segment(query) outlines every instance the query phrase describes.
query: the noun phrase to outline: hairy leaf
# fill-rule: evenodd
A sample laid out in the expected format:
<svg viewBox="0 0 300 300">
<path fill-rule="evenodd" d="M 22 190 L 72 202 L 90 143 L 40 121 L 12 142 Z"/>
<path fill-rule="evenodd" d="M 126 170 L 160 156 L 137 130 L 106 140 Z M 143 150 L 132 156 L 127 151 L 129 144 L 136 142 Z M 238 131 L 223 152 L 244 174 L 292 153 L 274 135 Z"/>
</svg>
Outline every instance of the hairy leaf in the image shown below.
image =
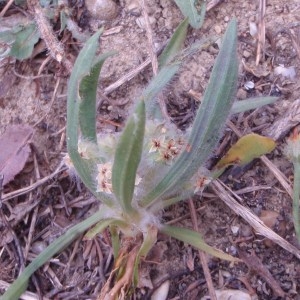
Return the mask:
<svg viewBox="0 0 300 300">
<path fill-rule="evenodd" d="M 138 105 L 132 117 L 128 121 L 117 146 L 114 161 L 112 172 L 112 181 L 113 191 L 125 212 L 130 212 L 133 210 L 131 203 L 133 195 L 136 177 L 136 172 L 142 155 L 145 126 L 145 105 L 143 100 Z"/>
<path fill-rule="evenodd" d="M 80 178 L 93 194 L 97 197 L 101 197 L 102 201 L 109 205 L 111 199 L 104 193 L 99 193 L 96 191 L 95 176 L 95 171 L 97 160 L 82 158 L 78 150 L 78 139 L 79 129 L 81 129 L 82 134 L 86 136 L 86 140 L 95 143 L 95 123 L 89 123 L 89 121 L 95 120 L 95 107 L 96 87 L 100 69 L 104 61 L 111 53 L 104 54 L 95 58 L 96 53 L 98 46 L 98 40 L 101 33 L 100 30 L 90 38 L 80 52 L 73 68 L 68 87 L 67 121 L 67 147 L 69 155 Z"/>
<path fill-rule="evenodd" d="M 164 50 L 159 57 L 158 61 L 159 63 L 160 68 L 161 67 L 171 62 L 171 61 L 174 57 L 180 51 L 183 46 L 184 42 L 186 38 L 188 26 L 188 20 L 187 18 L 183 21 L 182 21 L 176 29 L 170 40 Z"/>
<path fill-rule="evenodd" d="M 163 227 L 159 229 L 161 232 L 172 237 L 189 244 L 211 255 L 225 260 L 234 261 L 239 261 L 239 259 L 237 258 L 232 257 L 232 256 L 214 248 L 205 243 L 200 234 L 197 232 L 189 229 L 178 227 L 167 225 L 163 225 Z"/>
<path fill-rule="evenodd" d="M 181 154 L 178 159 L 171 167 L 166 175 L 160 182 L 141 202 L 143 206 L 147 206 L 164 194 L 164 193 L 173 189 L 180 189 L 185 182 L 191 178 L 211 154 L 213 150 L 216 146 L 223 127 L 230 113 L 234 96 L 236 90 L 238 66 L 236 49 L 237 43 L 237 28 L 236 21 L 234 20 L 229 24 L 223 40 L 223 44 L 215 63 L 208 86 L 205 93 L 204 98 L 198 111 L 186 149 Z"/>
<path fill-rule="evenodd" d="M 267 96 L 265 97 L 259 97 L 249 98 L 247 99 L 234 102 L 231 112 L 233 114 L 244 112 L 249 110 L 254 109 L 261 107 L 265 105 L 271 104 L 278 100 L 280 98 L 276 97 Z"/>
<path fill-rule="evenodd" d="M 191 26 L 197 29 L 199 29 L 202 25 L 204 20 L 206 9 L 206 5 L 205 1 L 201 1 L 201 8 L 199 12 L 196 6 L 199 1 L 191 0 L 175 0 L 175 2 L 183 14 L 184 16 L 188 18 Z"/>
</svg>

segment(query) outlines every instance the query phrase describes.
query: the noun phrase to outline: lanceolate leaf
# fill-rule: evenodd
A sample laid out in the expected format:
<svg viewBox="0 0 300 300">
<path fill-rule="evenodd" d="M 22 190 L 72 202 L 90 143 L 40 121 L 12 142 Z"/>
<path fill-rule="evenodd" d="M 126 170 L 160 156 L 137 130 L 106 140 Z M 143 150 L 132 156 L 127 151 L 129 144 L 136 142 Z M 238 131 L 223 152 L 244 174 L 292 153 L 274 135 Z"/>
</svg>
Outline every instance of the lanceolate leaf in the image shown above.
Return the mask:
<svg viewBox="0 0 300 300">
<path fill-rule="evenodd" d="M 237 81 L 238 67 L 236 48 L 237 42 L 237 29 L 236 20 L 231 21 L 225 34 L 222 46 L 212 71 L 211 77 L 202 102 L 197 114 L 187 146 L 178 159 L 171 167 L 166 175 L 160 182 L 141 202 L 143 206 L 147 206 L 166 192 L 172 189 L 179 189 L 182 184 L 191 178 L 201 165 L 203 165 L 216 146 L 222 130 L 230 112 L 236 88 Z"/>
<path fill-rule="evenodd" d="M 67 146 L 69 155 L 80 178 L 89 189 L 96 196 L 101 196 L 102 200 L 108 205 L 110 201 L 104 193 L 96 193 L 95 177 L 95 170 L 97 161 L 82 158 L 78 150 L 78 139 L 79 129 L 81 129 L 83 136 L 88 141 L 95 142 L 95 123 L 88 123 L 95 121 L 95 107 L 96 87 L 100 69 L 104 61 L 111 53 L 105 54 L 95 58 L 96 53 L 98 46 L 98 40 L 101 32 L 98 32 L 90 38 L 80 52 L 73 68 L 68 87 L 67 121 Z"/>
<path fill-rule="evenodd" d="M 175 0 L 175 2 L 180 9 L 184 16 L 189 18 L 190 25 L 195 28 L 198 29 L 202 26 L 204 20 L 206 9 L 206 5 L 205 1 L 187 0 Z M 198 10 L 196 6 L 197 2 L 201 2 L 201 6 L 200 13 Z"/>
<path fill-rule="evenodd" d="M 276 97 L 267 96 L 265 97 L 259 97 L 249 98 L 247 99 L 234 102 L 233 107 L 232 105 L 231 113 L 234 114 L 244 112 L 253 109 L 255 109 L 268 104 L 271 104 L 278 100 L 280 98 Z"/>
<path fill-rule="evenodd" d="M 191 245 L 211 255 L 225 260 L 232 261 L 239 261 L 239 259 L 237 258 L 232 257 L 232 256 L 214 248 L 205 243 L 201 236 L 198 232 L 184 228 L 167 225 L 163 225 L 163 227 L 159 229 L 160 231 L 161 232 L 172 237 Z"/>
<path fill-rule="evenodd" d="M 233 164 L 242 165 L 246 164 L 252 161 L 252 160 L 270 152 L 274 150 L 276 143 L 270 138 L 258 135 L 258 134 L 251 133 L 239 139 L 236 144 L 232 146 L 224 157 L 220 160 L 216 166 L 217 170 L 223 168 Z"/>
<path fill-rule="evenodd" d="M 158 61 L 159 63 L 160 68 L 161 67 L 171 62 L 171 61 L 174 57 L 180 51 L 183 46 L 184 42 L 186 38 L 188 26 L 188 20 L 187 18 L 183 21 L 182 21 L 176 29 L 170 40 L 164 50 L 159 57 Z"/>
<path fill-rule="evenodd" d="M 129 213 L 133 211 L 131 204 L 135 185 L 136 173 L 142 154 L 145 125 L 145 106 L 144 101 L 140 101 L 132 117 L 129 119 L 117 145 L 112 172 L 112 183 L 113 191 L 125 212 Z"/>
<path fill-rule="evenodd" d="M 40 267 L 56 254 L 62 250 L 66 247 L 80 235 L 89 228 L 95 224 L 100 221 L 107 223 L 107 220 L 104 219 L 107 212 L 104 208 L 100 211 L 98 211 L 90 217 L 69 229 L 67 232 L 53 242 L 26 267 L 18 279 L 17 278 L 14 282 L 0 299 L 3 300 L 8 300 L 19 299 L 23 292 L 27 289 L 28 281 L 31 275 Z"/>
<path fill-rule="evenodd" d="M 294 160 L 293 162 L 294 166 L 294 177 L 293 196 L 293 206 L 292 204 L 293 210 L 293 220 L 296 234 L 299 244 L 300 242 L 300 194 L 300 164 L 298 160 Z"/>
<path fill-rule="evenodd" d="M 73 68 L 69 82 L 68 89 L 67 118 L 67 147 L 69 155 L 80 178 L 89 189 L 94 192 L 94 182 L 91 171 L 88 164 L 83 160 L 78 151 L 79 116 L 79 111 L 80 105 L 83 100 L 80 98 L 79 91 L 80 84 L 82 79 L 89 74 L 93 66 L 93 63 L 96 53 L 100 31 L 90 38 L 78 55 L 77 59 Z"/>
<path fill-rule="evenodd" d="M 89 75 L 83 78 L 80 84 L 79 93 L 81 101 L 80 105 L 79 114 L 79 123 L 82 136 L 84 140 L 92 142 L 97 143 L 96 130 L 96 97 L 98 81 L 99 76 L 101 68 L 106 58 L 112 55 L 112 53 L 107 53 L 98 57 L 96 62 L 92 68 Z"/>
<path fill-rule="evenodd" d="M 163 67 L 162 68 L 152 81 L 150 82 L 148 86 L 145 90 L 141 98 L 145 101 L 146 105 L 147 118 L 157 119 L 161 119 L 161 113 L 159 109 L 158 104 L 155 97 L 165 88 L 179 69 L 180 65 L 180 62 L 174 62 L 176 63 L 169 64 Z"/>
<path fill-rule="evenodd" d="M 217 39 L 215 37 L 211 37 L 202 39 L 196 42 L 190 47 L 183 50 L 173 56 L 175 48 L 172 47 L 172 55 L 168 55 L 162 60 L 166 61 L 166 64 L 162 66 L 159 72 L 153 79 L 143 93 L 141 99 L 145 100 L 146 106 L 147 118 L 162 119 L 158 104 L 157 103 L 155 98 L 167 85 L 179 69 L 181 64 L 185 59 L 187 57 L 207 47 L 213 43 Z M 181 33 L 178 38 L 182 39 L 183 33 Z M 183 32 L 184 24 L 183 23 L 181 29 Z M 174 40 L 174 45 L 176 44 Z"/>
<path fill-rule="evenodd" d="M 110 219 L 102 220 L 96 224 L 91 228 L 90 228 L 84 236 L 84 240 L 90 240 L 92 239 L 110 225 L 114 223 L 115 220 L 111 218 Z"/>
</svg>

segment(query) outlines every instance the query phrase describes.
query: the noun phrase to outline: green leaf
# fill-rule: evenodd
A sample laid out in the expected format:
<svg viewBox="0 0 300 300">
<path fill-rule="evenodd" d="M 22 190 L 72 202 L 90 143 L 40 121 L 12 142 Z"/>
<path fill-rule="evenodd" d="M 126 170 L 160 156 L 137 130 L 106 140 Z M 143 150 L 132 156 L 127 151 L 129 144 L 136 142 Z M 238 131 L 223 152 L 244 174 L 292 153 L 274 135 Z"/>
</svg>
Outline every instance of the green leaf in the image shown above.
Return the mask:
<svg viewBox="0 0 300 300">
<path fill-rule="evenodd" d="M 96 130 L 96 111 L 97 113 L 96 104 L 96 100 L 98 81 L 100 71 L 104 62 L 107 58 L 114 53 L 107 53 L 98 57 L 88 76 L 85 76 L 82 80 L 80 84 L 79 93 L 81 101 L 80 105 L 79 114 L 79 123 L 82 136 L 84 140 L 92 142 L 97 143 Z"/>
<path fill-rule="evenodd" d="M 67 147 L 69 155 L 80 178 L 89 190 L 98 198 L 99 198 L 108 205 L 111 205 L 111 200 L 107 194 L 96 192 L 95 179 L 95 171 L 97 160 L 91 159 L 90 160 L 82 158 L 78 150 L 78 139 L 79 129 L 80 129 L 87 142 L 95 142 L 95 123 L 89 123 L 95 121 L 95 103 L 97 82 L 100 69 L 105 59 L 113 53 L 104 54 L 96 58 L 95 57 L 98 46 L 98 40 L 101 33 L 100 30 L 90 38 L 80 52 L 77 58 L 71 74 L 68 86 L 67 115 Z M 81 129 L 79 126 L 79 120 L 80 121 Z"/>
<path fill-rule="evenodd" d="M 114 194 L 118 199 L 124 211 L 129 213 L 134 211 L 131 204 L 135 185 L 136 173 L 141 158 L 143 147 L 143 143 L 145 127 L 145 105 L 144 101 L 140 101 L 132 117 L 129 119 L 117 145 L 114 161 L 112 172 L 112 185 Z"/>
<path fill-rule="evenodd" d="M 3 300 L 8 300 L 19 299 L 22 293 L 26 291 L 29 279 L 32 274 L 45 263 L 56 254 L 61 251 L 66 247 L 85 231 L 90 227 L 102 220 L 103 223 L 108 221 L 104 219 L 108 212 L 106 209 L 102 208 L 102 210 L 97 212 L 90 217 L 69 229 L 67 232 L 53 242 L 28 265 L 17 279 L 13 283 L 0 299 Z"/>
<path fill-rule="evenodd" d="M 40 36 L 35 24 L 29 24 L 25 26 L 20 27 L 23 28 L 15 33 L 15 39 L 13 44 L 9 53 L 9 55 L 15 57 L 20 60 L 23 60 L 28 58 L 31 56 L 34 46 L 37 42 L 38 41 Z"/>
<path fill-rule="evenodd" d="M 101 32 L 96 32 L 87 42 L 79 54 L 74 65 L 68 85 L 67 116 L 67 147 L 69 155 L 80 178 L 91 191 L 95 193 L 94 180 L 92 176 L 93 170 L 91 170 L 92 166 L 82 158 L 78 151 L 79 116 L 79 111 L 80 105 L 84 99 L 82 100 L 79 94 L 79 89 L 81 81 L 84 77 L 88 75 L 93 66 L 93 62 L 95 57 L 98 46 L 98 40 Z M 92 75 L 95 75 L 94 71 Z M 94 124 L 90 125 L 94 127 Z"/>
<path fill-rule="evenodd" d="M 143 99 L 145 101 L 146 105 L 147 118 L 156 119 L 160 119 L 162 118 L 158 103 L 157 102 L 155 97 L 163 90 L 171 80 L 173 77 L 177 72 L 179 69 L 180 65 L 181 64 L 178 62 L 164 66 L 149 84 L 143 93 L 142 97 L 139 99 Z"/>
<path fill-rule="evenodd" d="M 230 165 L 236 164 L 240 165 L 244 165 L 252 161 L 252 160 L 270 152 L 274 150 L 276 144 L 273 139 L 266 137 L 253 133 L 251 133 L 240 138 L 237 143 L 233 145 L 222 159 L 216 164 L 216 169 L 221 169 Z"/>
<path fill-rule="evenodd" d="M 300 194 L 300 163 L 297 159 L 293 161 L 294 169 L 294 176 L 293 195 L 293 203 L 292 207 L 293 215 L 293 221 L 296 234 L 299 244 L 300 242 Z"/>
<path fill-rule="evenodd" d="M 170 40 L 164 50 L 159 57 L 158 61 L 159 63 L 160 68 L 161 67 L 171 62 L 175 55 L 178 54 L 179 50 L 183 47 L 184 42 L 186 38 L 188 26 L 188 20 L 187 18 L 183 21 L 182 21 L 176 29 Z"/>
<path fill-rule="evenodd" d="M 158 73 L 149 84 L 143 93 L 141 97 L 145 102 L 146 106 L 147 118 L 162 120 L 161 112 L 159 110 L 159 106 L 155 98 L 167 85 L 171 80 L 175 74 L 176 74 L 185 58 L 205 48 L 212 44 L 216 40 L 213 36 L 213 38 L 204 38 L 199 41 L 195 42 L 192 46 L 181 51 L 173 56 L 174 51 L 171 52 L 172 56 L 168 56 L 166 53 L 166 57 L 162 60 L 166 60 L 167 63 L 162 67 Z M 181 40 L 182 36 L 178 34 L 178 38 Z M 182 24 L 182 29 L 184 26 Z M 180 43 L 178 41 L 178 46 Z"/>
<path fill-rule="evenodd" d="M 96 224 L 91 228 L 90 228 L 84 236 L 84 240 L 89 240 L 93 239 L 96 235 L 100 233 L 106 228 L 110 225 L 115 223 L 117 220 L 110 218 L 111 219 L 102 220 Z"/>
<path fill-rule="evenodd" d="M 189 18 L 189 20 L 190 24 L 193 28 L 198 29 L 202 26 L 204 20 L 206 9 L 206 5 L 205 1 L 201 1 L 201 9 L 199 13 L 196 7 L 196 3 L 199 1 L 193 0 L 175 0 L 175 2 L 185 17 Z"/>
<path fill-rule="evenodd" d="M 243 112 L 261 107 L 265 105 L 271 104 L 278 100 L 279 98 L 280 97 L 275 97 L 268 96 L 264 97 L 257 97 L 249 98 L 247 99 L 234 102 L 231 111 L 232 114 L 235 114 Z"/>
<path fill-rule="evenodd" d="M 178 159 L 171 167 L 166 175 L 162 178 L 160 182 L 141 202 L 142 206 L 147 206 L 167 192 L 173 189 L 178 189 L 195 174 L 195 173 L 205 162 L 212 153 L 217 144 L 224 125 L 230 113 L 238 79 L 238 65 L 236 49 L 237 45 L 237 28 L 236 21 L 232 20 L 229 24 L 224 37 L 222 47 L 217 57 L 212 72 L 211 77 L 202 102 L 198 111 L 186 149 L 181 154 Z"/>
<path fill-rule="evenodd" d="M 230 261 L 240 261 L 239 259 L 232 256 L 214 248 L 205 243 L 200 234 L 197 232 L 189 229 L 178 227 L 167 225 L 163 225 L 159 230 L 163 233 L 179 240 L 183 242 L 191 245 L 211 255 L 219 258 L 222 259 Z"/>
</svg>

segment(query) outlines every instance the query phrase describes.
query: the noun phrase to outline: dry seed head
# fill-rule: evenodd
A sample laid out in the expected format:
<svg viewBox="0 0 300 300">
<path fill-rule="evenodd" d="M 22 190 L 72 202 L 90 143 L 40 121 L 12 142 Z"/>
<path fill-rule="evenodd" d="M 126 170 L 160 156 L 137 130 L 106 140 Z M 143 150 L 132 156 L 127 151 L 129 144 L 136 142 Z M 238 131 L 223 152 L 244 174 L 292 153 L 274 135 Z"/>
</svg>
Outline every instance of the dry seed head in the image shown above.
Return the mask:
<svg viewBox="0 0 300 300">
<path fill-rule="evenodd" d="M 162 146 L 162 145 L 164 141 L 156 138 L 155 138 L 151 140 L 151 146 L 149 152 L 149 153 L 156 152 L 163 147 Z"/>
<path fill-rule="evenodd" d="M 296 160 L 300 160 L 300 134 L 298 133 L 296 127 L 293 132 L 289 137 L 287 140 L 287 143 L 285 149 L 285 155 L 292 161 Z"/>
<path fill-rule="evenodd" d="M 66 172 L 68 173 L 69 177 L 77 183 L 79 183 L 80 182 L 79 177 L 74 166 L 72 161 L 68 153 L 66 153 L 63 158 L 62 160 L 62 164 L 66 166 L 67 168 Z"/>
<path fill-rule="evenodd" d="M 108 194 L 112 194 L 111 171 L 112 173 L 112 164 L 108 162 L 108 163 L 101 164 L 97 164 L 97 174 L 96 178 L 97 186 L 96 191 L 99 192 L 103 192 Z"/>
<path fill-rule="evenodd" d="M 74 166 L 68 153 L 66 153 L 63 158 L 62 160 L 64 165 L 69 169 L 74 169 Z"/>
<path fill-rule="evenodd" d="M 99 154 L 99 150 L 97 145 L 95 143 L 81 139 L 78 142 L 78 151 L 83 159 L 93 159 L 98 158 Z"/>
<path fill-rule="evenodd" d="M 201 195 L 206 186 L 212 181 L 212 179 L 208 170 L 202 167 L 201 167 L 192 179 L 194 188 L 194 194 L 199 194 Z"/>
<path fill-rule="evenodd" d="M 34 15 L 36 23 L 38 26 L 41 36 L 46 44 L 48 50 L 50 54 L 53 58 L 59 62 L 62 62 L 62 60 L 64 56 L 64 50 L 62 45 L 58 40 L 54 34 L 51 26 L 49 21 L 45 16 L 43 10 L 40 5 L 38 1 L 29 1 L 34 3 L 31 4 L 31 8 L 34 12 Z"/>
</svg>

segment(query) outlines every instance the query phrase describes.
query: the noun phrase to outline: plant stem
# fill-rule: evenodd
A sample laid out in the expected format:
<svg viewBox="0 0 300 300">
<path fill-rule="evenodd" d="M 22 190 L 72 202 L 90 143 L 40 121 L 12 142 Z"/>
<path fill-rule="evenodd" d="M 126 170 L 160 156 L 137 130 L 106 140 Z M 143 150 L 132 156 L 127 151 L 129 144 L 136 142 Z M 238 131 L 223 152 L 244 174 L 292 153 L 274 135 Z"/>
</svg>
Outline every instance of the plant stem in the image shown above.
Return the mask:
<svg viewBox="0 0 300 300">
<path fill-rule="evenodd" d="M 293 218 L 296 235 L 299 242 L 300 242 L 300 227 L 299 212 L 299 208 L 300 188 L 300 163 L 298 160 L 294 160 L 293 162 L 294 166 L 294 178 L 293 197 L 293 203 L 292 207 L 293 211 Z"/>
</svg>

